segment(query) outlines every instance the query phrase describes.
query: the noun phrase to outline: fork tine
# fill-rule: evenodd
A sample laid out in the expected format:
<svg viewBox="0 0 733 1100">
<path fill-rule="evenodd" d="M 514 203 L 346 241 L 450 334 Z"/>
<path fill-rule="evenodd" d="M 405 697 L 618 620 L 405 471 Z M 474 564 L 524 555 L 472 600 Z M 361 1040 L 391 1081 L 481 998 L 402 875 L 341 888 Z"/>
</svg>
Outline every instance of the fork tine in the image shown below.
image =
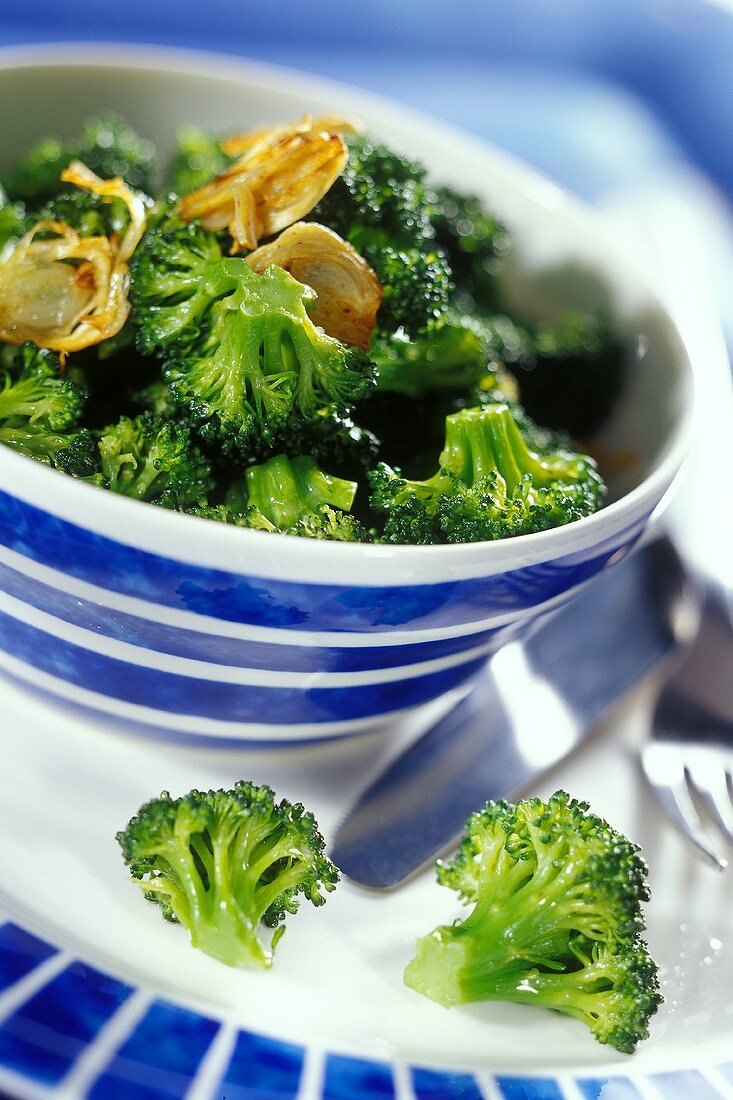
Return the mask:
<svg viewBox="0 0 733 1100">
<path fill-rule="evenodd" d="M 711 845 L 690 795 L 687 772 L 683 765 L 664 750 L 669 747 L 652 743 L 646 747 L 642 755 L 643 770 L 662 809 L 681 835 L 695 846 L 698 852 L 711 866 L 721 871 L 726 869 L 728 863 Z"/>
<path fill-rule="evenodd" d="M 688 775 L 711 814 L 729 840 L 733 843 L 733 801 L 731 793 L 731 785 L 730 774 L 720 762 L 711 758 L 688 762 L 687 767 Z"/>
</svg>

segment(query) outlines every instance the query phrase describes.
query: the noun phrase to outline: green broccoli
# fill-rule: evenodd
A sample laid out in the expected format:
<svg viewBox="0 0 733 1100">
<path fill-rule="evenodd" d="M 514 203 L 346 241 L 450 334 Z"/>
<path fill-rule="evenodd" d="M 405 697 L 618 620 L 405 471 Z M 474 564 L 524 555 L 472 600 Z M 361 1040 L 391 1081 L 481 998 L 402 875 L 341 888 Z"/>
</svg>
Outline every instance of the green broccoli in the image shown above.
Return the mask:
<svg viewBox="0 0 733 1100">
<path fill-rule="evenodd" d="M 133 264 L 132 296 L 138 322 L 138 347 L 143 354 L 163 350 L 165 376 L 178 406 L 207 440 L 217 440 L 225 451 L 245 450 L 253 440 L 272 442 L 290 416 L 314 419 L 325 406 L 343 412 L 373 386 L 373 368 L 365 354 L 326 335 L 308 317 L 307 306 L 314 298 L 313 292 L 279 267 L 271 266 L 261 276 L 252 271 L 243 258 L 222 258 L 217 239 L 194 224 L 184 225 L 171 218 L 148 234 Z"/>
<path fill-rule="evenodd" d="M 200 502 L 183 510 L 189 514 L 252 529 L 282 533 L 324 540 L 348 542 L 370 541 L 369 533 L 350 513 L 357 489 L 356 483 L 333 476 L 321 470 L 311 456 L 301 456 L 291 459 L 283 455 L 276 455 L 260 465 L 250 466 L 245 472 L 244 478 L 230 486 L 223 503 L 214 506 Z"/>
<path fill-rule="evenodd" d="M 444 253 L 438 249 L 422 250 L 415 248 L 396 249 L 390 246 L 371 247 L 365 242 L 362 246 L 362 253 L 374 270 L 382 286 L 383 296 L 378 315 L 378 328 L 382 333 L 403 332 L 411 336 L 416 335 L 445 314 L 453 291 L 452 275 Z"/>
<path fill-rule="evenodd" d="M 504 360 L 520 386 L 523 402 L 531 416 L 552 429 L 562 429 L 579 438 L 586 438 L 598 430 L 607 419 L 622 392 L 625 379 L 625 362 L 620 342 L 613 334 L 609 320 L 605 315 L 590 316 L 577 311 L 567 311 L 557 322 L 541 324 L 524 330 L 515 325 L 515 332 L 520 345 Z"/>
<path fill-rule="evenodd" d="M 438 928 L 418 941 L 417 953 L 405 970 L 405 984 L 445 1006 L 481 1000 L 503 1000 L 549 1007 L 585 1022 L 597 1039 L 629 1054 L 648 1033 L 648 1022 L 661 1002 L 656 968 L 639 933 L 644 929 L 640 904 L 648 899 L 646 868 L 637 846 L 589 811 L 588 805 L 558 791 L 545 802 L 536 797 L 514 804 L 490 802 L 467 820 L 467 832 L 453 861 L 438 864 L 438 882 L 457 891 L 463 902 L 475 906 L 466 918 Z"/>
<path fill-rule="evenodd" d="M 17 241 L 27 229 L 27 222 L 24 205 L 19 202 L 10 203 L 2 187 L 0 187 L 0 262 L 4 259 L 6 250 L 11 250 Z"/>
<path fill-rule="evenodd" d="M 565 524 L 598 510 L 606 490 L 591 458 L 565 449 L 540 451 L 531 449 L 531 440 L 522 431 L 523 418 L 516 415 L 507 403 L 496 404 L 462 410 L 446 417 L 445 445 L 439 459 L 439 471 L 426 480 L 406 480 L 383 463 L 371 475 L 373 508 L 386 513 L 385 538 L 387 542 L 466 542 L 511 537 Z"/>
<path fill-rule="evenodd" d="M 515 383 L 505 370 L 496 350 L 495 332 L 480 320 L 451 310 L 438 320 L 430 324 L 413 339 L 401 330 L 389 334 L 375 333 L 370 346 L 370 356 L 376 367 L 377 375 L 376 390 L 402 394 L 420 399 L 432 391 L 456 393 L 480 386 L 487 392 L 497 390 L 506 397 L 515 396 Z"/>
<path fill-rule="evenodd" d="M 381 244 L 393 247 L 413 247 L 421 242 L 430 243 L 434 236 L 430 220 L 430 199 L 423 166 L 373 140 L 363 133 L 350 133 L 345 135 L 349 155 L 345 170 L 308 217 L 330 228 L 349 241 L 360 253 L 366 244 L 376 249 Z"/>
<path fill-rule="evenodd" d="M 72 380 L 59 378 L 59 364 L 56 355 L 27 343 L 3 356 L 4 369 L 0 369 L 0 443 L 37 460 L 79 477 L 91 476 L 98 467 L 93 438 L 87 430 L 77 428 L 86 400 L 86 392 Z"/>
<path fill-rule="evenodd" d="M 104 179 L 122 177 L 131 187 L 152 193 L 156 184 L 155 147 L 151 142 L 141 137 L 120 118 L 112 114 L 103 114 L 86 122 L 81 133 L 77 138 L 67 141 L 51 138 L 43 138 L 3 178 L 2 183 L 10 196 L 37 207 L 62 189 L 59 179 L 60 173 L 75 159 L 83 161 L 91 170 Z"/>
<path fill-rule="evenodd" d="M 338 882 L 338 871 L 324 854 L 324 843 L 312 814 L 284 799 L 277 803 L 272 789 L 240 780 L 232 790 L 193 791 L 175 800 L 167 792 L 145 804 L 117 836 L 126 863 L 147 899 L 160 905 L 164 919 L 182 924 L 188 929 L 192 945 L 230 966 L 271 967 L 275 947 L 284 931 L 283 919 L 298 910 L 300 895 L 319 907 Z M 268 944 L 261 926 L 275 930 Z"/>
<path fill-rule="evenodd" d="M 510 248 L 510 236 L 505 226 L 487 211 L 481 199 L 474 195 L 464 195 L 448 187 L 438 187 L 432 192 L 429 199 L 429 218 L 435 233 L 435 240 L 447 255 L 457 288 L 459 305 L 470 313 L 475 307 L 484 312 L 495 307 L 499 296 L 496 276 Z"/>
<path fill-rule="evenodd" d="M 217 139 L 212 135 L 194 126 L 183 126 L 176 131 L 176 150 L 170 170 L 170 190 L 181 197 L 204 185 L 226 170 L 233 162 L 234 158 L 224 153 Z"/>
<path fill-rule="evenodd" d="M 106 488 L 129 497 L 170 507 L 179 507 L 194 503 L 213 487 L 209 463 L 193 444 L 188 427 L 176 421 L 145 413 L 133 419 L 125 417 L 98 433 L 101 460 L 102 482 Z"/>
</svg>

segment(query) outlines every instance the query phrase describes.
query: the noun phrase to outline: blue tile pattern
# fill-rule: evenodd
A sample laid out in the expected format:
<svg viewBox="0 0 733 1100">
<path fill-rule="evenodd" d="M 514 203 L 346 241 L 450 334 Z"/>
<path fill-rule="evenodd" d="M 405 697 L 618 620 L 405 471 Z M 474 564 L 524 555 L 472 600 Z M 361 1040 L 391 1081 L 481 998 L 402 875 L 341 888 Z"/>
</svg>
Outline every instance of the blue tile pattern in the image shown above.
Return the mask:
<svg viewBox="0 0 733 1100">
<path fill-rule="evenodd" d="M 563 1100 L 563 1096 L 559 1086 L 556 1081 L 550 1078 L 512 1077 L 502 1076 L 495 1079 L 500 1093 L 505 1100 Z"/>
<path fill-rule="evenodd" d="M 6 1070 L 37 1086 L 53 1087 L 60 1084 L 81 1054 L 93 1047 L 105 1026 L 134 990 L 129 986 L 77 960 L 53 978 L 0 1021 L 0 1100 L 11 1087 Z M 219 1021 L 159 999 L 136 1022 L 88 1086 L 84 1100 L 182 1100 L 189 1090 L 221 1025 Z M 229 1061 L 218 1083 L 212 1086 L 206 1100 L 287 1100 L 298 1095 L 307 1051 L 302 1046 L 243 1030 L 237 1034 Z M 325 1055 L 320 1100 L 375 1100 L 396 1097 L 395 1079 L 390 1064 L 334 1053 Z M 0 924 L 0 993 L 18 983 L 31 969 L 58 953 L 56 948 L 11 923 Z M 482 1092 L 474 1075 L 422 1067 L 408 1067 L 414 1100 L 480 1100 Z M 697 1070 L 683 1070 L 649 1077 L 656 1091 L 672 1100 L 713 1100 L 720 1094 Z M 563 1100 L 563 1090 L 554 1078 L 500 1075 L 494 1081 L 503 1100 Z M 583 1100 L 636 1100 L 641 1094 L 628 1077 L 578 1078 L 574 1083 Z M 716 1067 L 727 1080 L 733 1081 L 733 1062 Z"/>
<path fill-rule="evenodd" d="M 50 945 L 11 922 L 0 925 L 0 992 L 13 985 L 47 959 L 58 953 Z"/>
<path fill-rule="evenodd" d="M 652 1075 L 650 1079 L 660 1095 L 671 1100 L 701 1100 L 720 1100 L 720 1093 L 701 1074 L 694 1070 L 686 1070 Z"/>
<path fill-rule="evenodd" d="M 414 1068 L 411 1074 L 412 1087 L 416 1100 L 482 1100 L 483 1095 L 474 1077 L 468 1074 L 448 1073 L 422 1068 Z"/>
<path fill-rule="evenodd" d="M 394 1097 L 396 1093 L 392 1071 L 388 1064 L 338 1055 L 328 1055 L 326 1061 L 323 1088 L 323 1100 L 363 1100 L 367 1097 L 371 1100 Z"/>
<path fill-rule="evenodd" d="M 53 1085 L 61 1081 L 78 1057 L 94 1040 L 100 1030 L 132 992 L 131 988 L 79 962 L 74 962 L 7 1017 L 0 1026 L 0 1064 L 46 1085 Z"/>
<path fill-rule="evenodd" d="M 584 1100 L 641 1100 L 641 1096 L 638 1090 L 629 1079 L 621 1077 L 610 1077 L 612 1078 L 580 1079 L 575 1082 Z"/>
<path fill-rule="evenodd" d="M 304 1048 L 283 1042 L 243 1031 L 238 1034 L 231 1060 L 218 1089 L 227 1100 L 282 1100 L 297 1096 L 301 1078 L 305 1054 Z"/>
<path fill-rule="evenodd" d="M 220 1026 L 216 1021 L 162 1001 L 156 1001 L 149 1009 L 103 1071 L 88 1094 L 88 1100 L 155 1100 L 184 1097 L 203 1058 Z"/>
</svg>

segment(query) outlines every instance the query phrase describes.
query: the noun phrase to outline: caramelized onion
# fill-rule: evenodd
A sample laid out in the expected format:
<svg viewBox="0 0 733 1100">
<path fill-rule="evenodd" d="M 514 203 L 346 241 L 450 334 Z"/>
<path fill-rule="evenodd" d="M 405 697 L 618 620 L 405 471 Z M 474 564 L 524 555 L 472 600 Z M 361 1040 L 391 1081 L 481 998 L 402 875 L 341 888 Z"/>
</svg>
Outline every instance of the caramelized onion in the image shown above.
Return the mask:
<svg viewBox="0 0 733 1100">
<path fill-rule="evenodd" d="M 316 223 L 298 222 L 282 232 L 274 241 L 259 248 L 247 256 L 247 263 L 259 274 L 272 264 L 284 268 L 300 282 L 308 285 L 317 293 L 317 299 L 310 311 L 311 318 L 330 335 L 346 343 L 367 349 L 376 323 L 377 312 L 381 303 L 382 288 L 373 270 L 352 246 L 328 228 Z"/>
<path fill-rule="evenodd" d="M 67 354 L 98 343 L 116 334 L 122 327 L 130 311 L 127 291 L 129 276 L 127 262 L 139 242 L 145 227 L 145 209 L 142 200 L 120 179 L 102 180 L 80 162 L 74 161 L 61 174 L 62 180 L 104 197 L 123 199 L 128 209 L 131 221 L 122 237 L 80 237 L 76 231 L 63 222 L 41 221 L 22 237 L 9 257 L 0 267 L 0 339 L 17 345 L 27 340 L 60 353 L 63 361 Z M 39 234 L 54 234 L 41 240 L 37 239 Z"/>
<path fill-rule="evenodd" d="M 234 164 L 212 181 L 181 199 L 180 212 L 185 222 L 199 217 L 204 227 L 213 230 L 228 229 L 233 239 L 232 253 L 256 247 L 260 238 L 277 233 L 309 213 L 342 172 L 347 160 L 347 150 L 343 139 L 338 132 L 315 127 L 309 115 L 295 123 L 266 130 L 258 130 L 230 141 L 227 147 L 244 150 Z"/>
</svg>

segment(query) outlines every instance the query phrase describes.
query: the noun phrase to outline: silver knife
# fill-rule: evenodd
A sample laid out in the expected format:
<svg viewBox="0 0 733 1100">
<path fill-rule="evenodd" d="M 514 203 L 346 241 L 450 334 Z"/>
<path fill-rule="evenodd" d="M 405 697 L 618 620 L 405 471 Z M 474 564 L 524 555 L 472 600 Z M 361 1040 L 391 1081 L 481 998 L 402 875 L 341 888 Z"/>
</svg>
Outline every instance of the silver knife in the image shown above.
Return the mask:
<svg viewBox="0 0 733 1100">
<path fill-rule="evenodd" d="M 576 598 L 540 622 L 525 641 L 508 643 L 478 676 L 462 700 L 414 743 L 362 794 L 338 830 L 330 855 L 338 867 L 353 881 L 376 889 L 396 886 L 446 850 L 460 835 L 468 815 L 489 800 L 512 795 L 573 751 L 615 704 L 672 651 L 677 641 L 675 610 L 683 600 L 685 570 L 669 540 L 661 535 L 589 582 Z"/>
</svg>

